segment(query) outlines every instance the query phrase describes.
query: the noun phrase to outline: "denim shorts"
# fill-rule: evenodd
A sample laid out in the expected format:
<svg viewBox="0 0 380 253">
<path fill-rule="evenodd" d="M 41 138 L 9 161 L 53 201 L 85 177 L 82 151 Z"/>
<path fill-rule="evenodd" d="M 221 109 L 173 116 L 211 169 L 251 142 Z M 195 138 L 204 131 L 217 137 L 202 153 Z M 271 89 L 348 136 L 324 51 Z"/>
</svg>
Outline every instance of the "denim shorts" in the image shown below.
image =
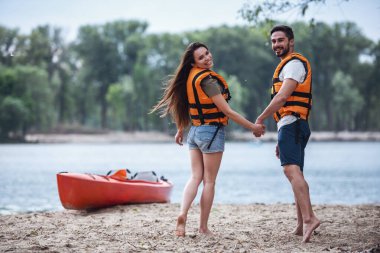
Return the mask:
<svg viewBox="0 0 380 253">
<path fill-rule="evenodd" d="M 210 153 L 223 152 L 225 144 L 225 127 L 223 126 L 220 127 L 210 147 L 208 148 L 209 145 L 218 127 L 214 125 L 202 125 L 200 126 L 191 126 L 187 137 L 187 141 L 190 150 L 195 149 L 199 149 L 203 153 Z"/>
<path fill-rule="evenodd" d="M 298 165 L 303 172 L 305 151 L 304 151 L 310 136 L 310 131 L 309 126 L 307 121 L 301 119 L 297 121 L 287 125 L 281 127 L 278 132 L 278 144 L 280 156 L 281 166 L 288 165 Z"/>
</svg>

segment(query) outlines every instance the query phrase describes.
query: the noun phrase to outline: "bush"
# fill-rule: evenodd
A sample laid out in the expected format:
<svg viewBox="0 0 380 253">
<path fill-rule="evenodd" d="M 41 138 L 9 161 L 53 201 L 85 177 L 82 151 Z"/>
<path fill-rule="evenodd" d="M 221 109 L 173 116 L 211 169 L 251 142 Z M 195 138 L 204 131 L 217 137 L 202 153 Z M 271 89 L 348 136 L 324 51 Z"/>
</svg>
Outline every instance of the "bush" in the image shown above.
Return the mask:
<svg viewBox="0 0 380 253">
<path fill-rule="evenodd" d="M 27 120 L 28 116 L 28 110 L 20 99 L 14 97 L 8 96 L 1 102 L 0 107 L 0 139 L 8 139 L 12 136 L 19 136 L 24 137 L 23 129 L 24 125 Z"/>
</svg>

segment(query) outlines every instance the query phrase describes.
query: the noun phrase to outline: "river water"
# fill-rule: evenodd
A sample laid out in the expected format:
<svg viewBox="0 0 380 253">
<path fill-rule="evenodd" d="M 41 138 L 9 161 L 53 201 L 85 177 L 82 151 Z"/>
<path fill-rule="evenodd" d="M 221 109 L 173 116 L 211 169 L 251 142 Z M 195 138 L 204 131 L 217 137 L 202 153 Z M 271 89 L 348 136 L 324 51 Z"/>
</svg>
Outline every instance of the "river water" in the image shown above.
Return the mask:
<svg viewBox="0 0 380 253">
<path fill-rule="evenodd" d="M 56 180 L 56 174 L 63 171 L 84 173 L 105 174 L 110 170 L 128 168 L 133 172 L 154 170 L 159 176 L 163 175 L 175 184 L 171 198 L 172 203 L 180 203 L 183 188 L 190 175 L 188 147 L 185 145 L 181 147 L 172 143 L 131 143 L 127 144 L 0 144 L 0 214 L 39 211 L 54 211 L 63 209 L 59 199 Z M 380 203 L 380 142 L 310 142 L 307 148 L 304 174 L 309 184 L 312 204 L 361 204 Z M 228 142 L 217 180 L 215 202 L 239 204 L 260 203 L 270 204 L 277 203 L 293 203 L 293 197 L 290 185 L 284 175 L 278 159 L 274 155 L 275 143 L 245 142 Z"/>
</svg>

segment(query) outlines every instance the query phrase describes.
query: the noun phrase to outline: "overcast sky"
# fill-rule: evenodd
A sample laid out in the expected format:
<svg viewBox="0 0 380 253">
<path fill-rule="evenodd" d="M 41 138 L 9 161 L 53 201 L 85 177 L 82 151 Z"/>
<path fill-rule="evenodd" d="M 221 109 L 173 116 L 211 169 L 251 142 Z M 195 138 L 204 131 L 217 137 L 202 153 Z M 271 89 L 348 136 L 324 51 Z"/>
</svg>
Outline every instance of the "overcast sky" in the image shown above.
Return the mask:
<svg viewBox="0 0 380 253">
<path fill-rule="evenodd" d="M 81 25 L 90 24 L 100 24 L 119 19 L 137 19 L 149 23 L 148 32 L 153 33 L 169 32 L 173 33 L 205 29 L 211 26 L 248 24 L 240 16 L 238 12 L 248 0 L 194 0 L 190 1 L 176 0 L 110 0 L 106 1 L 88 0 L 0 0 L 0 24 L 10 28 L 20 28 L 21 33 L 29 33 L 31 29 L 39 25 L 49 24 L 63 28 L 67 41 L 75 38 L 78 29 Z M 331 24 L 337 21 L 354 21 L 367 37 L 376 41 L 380 39 L 380 0 L 326 0 L 326 4 L 313 7 L 308 11 L 308 17 L 303 18 L 295 11 L 286 13 L 280 17 L 289 21 L 304 20 L 312 16 L 318 21 L 323 21 Z"/>
</svg>

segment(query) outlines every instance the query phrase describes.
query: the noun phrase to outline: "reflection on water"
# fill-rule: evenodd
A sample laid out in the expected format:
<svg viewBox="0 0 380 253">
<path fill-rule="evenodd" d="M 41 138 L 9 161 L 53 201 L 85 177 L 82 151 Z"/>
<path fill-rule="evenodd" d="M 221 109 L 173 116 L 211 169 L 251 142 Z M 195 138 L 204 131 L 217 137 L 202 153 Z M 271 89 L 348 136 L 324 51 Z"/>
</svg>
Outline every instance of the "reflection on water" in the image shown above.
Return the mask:
<svg viewBox="0 0 380 253">
<path fill-rule="evenodd" d="M 180 147 L 172 143 L 155 144 L 76 144 L 0 145 L 0 213 L 51 210 L 61 210 L 56 183 L 56 173 L 63 171 L 103 174 L 112 169 L 127 168 L 134 172 L 148 170 L 155 170 L 159 175 L 163 175 L 175 184 L 171 198 L 173 203 L 180 203 L 183 188 L 190 175 L 187 145 Z M 307 148 L 304 174 L 309 183 L 312 203 L 341 204 L 380 203 L 380 161 L 378 157 L 380 153 L 380 143 L 370 142 L 328 142 L 324 143 L 310 143 Z M 226 149 L 217 181 L 215 202 L 220 203 L 289 203 L 293 201 L 293 197 L 291 189 L 274 154 L 275 143 L 250 143 L 226 143 Z"/>
</svg>

